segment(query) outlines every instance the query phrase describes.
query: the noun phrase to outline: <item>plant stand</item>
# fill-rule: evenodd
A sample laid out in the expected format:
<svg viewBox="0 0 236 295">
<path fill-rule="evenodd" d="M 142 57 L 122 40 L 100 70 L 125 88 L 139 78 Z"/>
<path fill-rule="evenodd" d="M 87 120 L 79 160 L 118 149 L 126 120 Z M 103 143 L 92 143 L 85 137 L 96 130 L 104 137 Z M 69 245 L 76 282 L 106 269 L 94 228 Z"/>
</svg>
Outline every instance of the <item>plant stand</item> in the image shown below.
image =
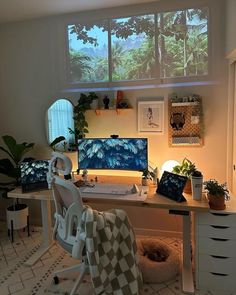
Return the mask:
<svg viewBox="0 0 236 295">
<path fill-rule="evenodd" d="M 17 230 L 28 227 L 27 228 L 28 234 L 28 236 L 30 236 L 29 225 L 29 217 L 28 206 L 25 204 L 16 204 L 7 208 L 7 222 L 8 232 L 8 236 L 11 236 L 11 242 L 14 242 L 14 230 Z"/>
</svg>

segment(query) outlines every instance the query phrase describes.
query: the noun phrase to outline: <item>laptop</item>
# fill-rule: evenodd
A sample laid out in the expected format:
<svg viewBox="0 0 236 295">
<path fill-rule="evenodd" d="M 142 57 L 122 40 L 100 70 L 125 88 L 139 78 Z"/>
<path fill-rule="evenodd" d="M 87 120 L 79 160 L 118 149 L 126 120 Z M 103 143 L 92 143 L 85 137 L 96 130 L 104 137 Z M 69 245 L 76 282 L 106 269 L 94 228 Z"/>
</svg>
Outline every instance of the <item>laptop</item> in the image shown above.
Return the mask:
<svg viewBox="0 0 236 295">
<path fill-rule="evenodd" d="M 48 168 L 49 164 L 49 160 L 33 160 L 33 161 L 21 163 L 20 167 L 21 171 L 21 179 L 22 193 L 24 193 L 38 190 L 43 189 L 48 189 L 47 176 Z"/>
</svg>

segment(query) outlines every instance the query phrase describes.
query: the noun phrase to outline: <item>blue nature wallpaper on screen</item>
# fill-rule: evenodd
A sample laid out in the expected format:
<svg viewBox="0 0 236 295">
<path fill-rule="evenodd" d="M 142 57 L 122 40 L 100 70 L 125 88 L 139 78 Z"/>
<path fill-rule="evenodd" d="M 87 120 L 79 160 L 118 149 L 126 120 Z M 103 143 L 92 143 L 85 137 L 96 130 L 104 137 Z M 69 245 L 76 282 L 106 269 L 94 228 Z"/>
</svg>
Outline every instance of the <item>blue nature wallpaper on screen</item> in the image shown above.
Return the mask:
<svg viewBox="0 0 236 295">
<path fill-rule="evenodd" d="M 92 139 L 81 139 L 78 141 L 79 165 L 79 169 L 108 169 L 127 170 L 131 170 L 140 171 L 147 168 L 148 164 L 147 149 L 147 138 L 94 138 Z"/>
</svg>

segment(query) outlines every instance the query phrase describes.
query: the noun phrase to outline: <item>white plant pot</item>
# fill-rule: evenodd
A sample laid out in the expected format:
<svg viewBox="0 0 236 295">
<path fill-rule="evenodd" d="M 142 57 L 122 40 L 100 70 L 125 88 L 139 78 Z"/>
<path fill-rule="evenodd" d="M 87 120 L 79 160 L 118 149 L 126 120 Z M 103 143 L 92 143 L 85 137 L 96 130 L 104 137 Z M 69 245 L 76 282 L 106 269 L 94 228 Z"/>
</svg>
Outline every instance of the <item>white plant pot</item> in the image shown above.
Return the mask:
<svg viewBox="0 0 236 295">
<path fill-rule="evenodd" d="M 24 204 L 19 204 L 15 205 L 19 207 L 16 208 L 19 209 L 14 211 L 14 205 L 7 208 L 7 225 L 9 230 L 11 230 L 11 221 L 13 221 L 13 229 L 16 230 L 24 228 L 27 226 L 27 218 L 29 214 L 28 210 L 28 206 Z"/>
<path fill-rule="evenodd" d="M 191 176 L 191 180 L 192 196 L 193 200 L 200 200 L 202 195 L 203 179 L 202 175 L 201 177 L 197 177 Z"/>
</svg>

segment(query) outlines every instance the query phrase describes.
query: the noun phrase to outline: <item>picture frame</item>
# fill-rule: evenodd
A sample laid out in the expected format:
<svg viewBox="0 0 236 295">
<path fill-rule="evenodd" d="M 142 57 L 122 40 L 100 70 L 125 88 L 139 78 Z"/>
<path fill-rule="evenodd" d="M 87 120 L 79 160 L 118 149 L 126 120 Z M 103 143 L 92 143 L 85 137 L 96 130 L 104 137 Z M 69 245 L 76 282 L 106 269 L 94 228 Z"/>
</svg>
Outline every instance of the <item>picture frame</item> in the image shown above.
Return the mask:
<svg viewBox="0 0 236 295">
<path fill-rule="evenodd" d="M 164 133 L 164 101 L 139 101 L 138 104 L 138 132 L 153 133 Z"/>
</svg>

